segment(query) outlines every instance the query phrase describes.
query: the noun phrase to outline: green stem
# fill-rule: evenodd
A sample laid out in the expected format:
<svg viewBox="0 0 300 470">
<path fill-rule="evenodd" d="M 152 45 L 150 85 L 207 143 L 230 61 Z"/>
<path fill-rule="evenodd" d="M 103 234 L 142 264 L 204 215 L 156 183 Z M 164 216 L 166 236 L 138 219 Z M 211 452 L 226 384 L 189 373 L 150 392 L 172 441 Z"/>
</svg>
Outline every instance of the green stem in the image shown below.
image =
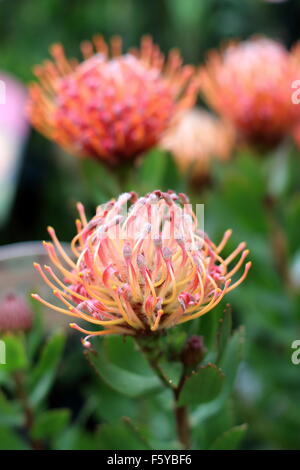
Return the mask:
<svg viewBox="0 0 300 470">
<path fill-rule="evenodd" d="M 186 406 L 181 406 L 178 404 L 181 391 L 185 383 L 187 375 L 187 368 L 188 367 L 184 366 L 180 381 L 179 381 L 178 385 L 174 391 L 175 407 L 175 413 L 177 432 L 178 438 L 182 445 L 185 450 L 190 449 L 191 444 L 190 439 L 190 427 L 188 411 Z"/>
<path fill-rule="evenodd" d="M 186 406 L 179 406 L 175 405 L 175 413 L 177 432 L 178 438 L 184 449 L 188 450 L 189 448 L 190 450 L 190 430 L 188 413 L 187 408 Z"/>
<path fill-rule="evenodd" d="M 276 202 L 275 198 L 271 196 L 266 198 L 265 205 L 270 227 L 271 237 L 271 244 L 274 257 L 274 260 L 277 271 L 287 289 L 288 292 L 293 293 L 295 289 L 293 281 L 290 274 L 287 251 L 287 245 L 285 233 L 283 231 L 281 226 L 278 221 L 275 208 Z"/>
<path fill-rule="evenodd" d="M 23 410 L 25 419 L 25 423 L 24 423 L 31 445 L 34 450 L 42 450 L 43 448 L 41 441 L 36 439 L 31 438 L 30 434 L 34 423 L 34 414 L 28 399 L 26 390 L 24 382 L 24 375 L 22 371 L 17 371 L 14 375 L 15 382 L 16 388 L 16 393 L 22 405 Z"/>
<path fill-rule="evenodd" d="M 149 365 L 159 378 L 165 387 L 169 388 L 174 389 L 172 382 L 164 372 L 161 368 L 159 364 L 159 358 L 156 351 L 154 349 L 156 348 L 151 347 L 144 339 L 140 340 L 139 338 L 136 338 L 136 342 L 139 348 L 146 358 Z"/>
<path fill-rule="evenodd" d="M 178 385 L 174 386 L 171 380 L 167 376 L 161 368 L 159 364 L 159 354 L 157 354 L 157 349 L 149 344 L 144 339 L 140 340 L 136 337 L 136 342 L 141 351 L 144 355 L 153 371 L 154 371 L 161 381 L 163 385 L 173 391 L 174 401 L 174 412 L 178 439 L 184 449 L 190 449 L 190 427 L 187 407 L 179 405 L 179 397 L 186 378 L 186 371 L 185 367 Z"/>
</svg>

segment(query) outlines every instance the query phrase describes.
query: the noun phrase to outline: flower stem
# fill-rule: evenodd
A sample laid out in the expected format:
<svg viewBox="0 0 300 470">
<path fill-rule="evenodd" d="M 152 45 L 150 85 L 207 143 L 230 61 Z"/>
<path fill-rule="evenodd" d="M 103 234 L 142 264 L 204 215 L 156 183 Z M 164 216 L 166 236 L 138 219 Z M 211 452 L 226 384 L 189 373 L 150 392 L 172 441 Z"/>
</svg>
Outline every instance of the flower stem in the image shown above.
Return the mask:
<svg viewBox="0 0 300 470">
<path fill-rule="evenodd" d="M 146 358 L 149 365 L 159 378 L 163 384 L 165 386 L 174 390 L 174 385 L 173 387 L 172 382 L 167 376 L 161 368 L 159 364 L 159 356 L 157 355 L 157 351 L 153 351 L 155 349 L 145 342 L 145 340 L 140 340 L 136 337 L 136 342 L 139 348 Z"/>
<path fill-rule="evenodd" d="M 187 375 L 186 365 L 184 367 L 182 373 L 181 378 L 178 385 L 174 391 L 175 407 L 175 413 L 177 432 L 178 438 L 182 445 L 185 450 L 190 449 L 191 444 L 190 441 L 190 428 L 189 417 L 187 407 L 178 404 L 181 391 L 184 385 Z"/>
<path fill-rule="evenodd" d="M 24 374 L 20 371 L 15 371 L 14 377 L 16 388 L 16 392 L 19 399 L 22 405 L 25 418 L 25 423 L 24 423 L 31 445 L 34 450 L 42 450 L 43 448 L 42 444 L 40 440 L 31 438 L 30 435 L 34 422 L 34 414 L 29 402 L 26 391 L 24 381 Z"/>
<path fill-rule="evenodd" d="M 290 274 L 287 251 L 287 246 L 286 237 L 277 219 L 276 211 L 275 206 L 276 202 L 274 197 L 268 196 L 265 201 L 265 205 L 270 227 L 271 237 L 271 244 L 273 252 L 275 265 L 278 273 L 287 289 L 288 292 L 293 292 L 295 288 L 293 281 Z"/>
<path fill-rule="evenodd" d="M 186 449 L 186 450 L 190 448 L 190 430 L 188 414 L 187 407 L 185 406 L 178 406 L 175 400 L 175 414 L 178 438 L 184 449 Z"/>
<path fill-rule="evenodd" d="M 186 376 L 186 368 L 184 368 L 179 384 L 175 386 L 162 369 L 159 364 L 159 359 L 160 357 L 155 348 L 155 350 L 143 340 L 136 339 L 137 344 L 147 360 L 147 361 L 152 369 L 160 379 L 164 386 L 172 390 L 174 398 L 174 410 L 176 425 L 178 439 L 184 449 L 190 449 L 190 429 L 188 411 L 186 406 L 179 405 L 179 398 L 181 390 L 185 382 Z"/>
</svg>

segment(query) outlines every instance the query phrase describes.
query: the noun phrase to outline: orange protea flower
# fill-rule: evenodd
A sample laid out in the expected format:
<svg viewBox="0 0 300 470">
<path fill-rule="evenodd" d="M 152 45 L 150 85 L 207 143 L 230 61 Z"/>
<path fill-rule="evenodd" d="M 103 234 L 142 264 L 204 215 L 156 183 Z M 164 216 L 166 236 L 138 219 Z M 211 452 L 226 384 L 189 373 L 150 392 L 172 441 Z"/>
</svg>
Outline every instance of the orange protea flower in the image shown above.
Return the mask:
<svg viewBox="0 0 300 470">
<path fill-rule="evenodd" d="M 62 45 L 56 44 L 50 49 L 55 62 L 47 61 L 41 66 L 35 67 L 35 74 L 39 79 L 40 84 L 34 83 L 30 88 L 29 114 L 32 124 L 42 133 L 59 144 L 73 154 L 81 156 L 88 156 L 105 161 L 109 165 L 131 160 L 155 144 L 178 112 L 193 105 L 198 87 L 198 82 L 192 66 L 182 66 L 182 60 L 177 50 L 172 50 L 166 62 L 159 49 L 148 36 L 143 39 L 139 50 L 133 49 L 126 54 L 122 55 L 121 39 L 117 37 L 112 38 L 110 48 L 99 35 L 93 39 L 93 44 L 87 41 L 82 44 L 83 62 L 79 64 L 73 60 L 67 60 Z"/>
<path fill-rule="evenodd" d="M 77 261 L 72 260 L 63 249 L 52 226 L 48 230 L 54 243 L 44 242 L 49 257 L 59 274 L 49 266 L 42 267 L 38 264 L 34 265 L 63 306 L 59 307 L 49 303 L 36 294 L 32 296 L 52 309 L 102 327 L 102 331 L 88 331 L 75 323 L 70 326 L 90 336 L 112 334 L 143 335 L 200 317 L 215 307 L 227 292 L 234 290 L 245 278 L 252 263 L 247 263 L 241 277 L 233 283 L 232 278 L 242 266 L 248 254 L 245 243 L 241 243 L 229 256 L 223 259 L 221 253 L 231 234 L 231 230 L 226 231 L 221 243 L 217 246 L 197 226 L 197 220 L 185 195 L 156 191 L 138 199 L 135 193 L 124 193 L 117 199 L 97 207 L 96 214 L 88 223 L 82 204 L 77 205 L 81 219 L 76 221 L 77 233 L 70 245 Z M 239 260 L 231 268 L 230 266 L 241 252 Z M 130 211 L 123 213 L 127 204 L 131 204 Z M 86 337 L 83 344 L 89 345 Z"/>
<path fill-rule="evenodd" d="M 278 42 L 262 37 L 254 37 L 247 41 L 238 43 L 232 41 L 219 53 L 215 51 L 211 52 L 205 65 L 200 73 L 202 90 L 207 101 L 215 110 L 234 124 L 242 139 L 252 145 L 263 147 L 271 147 L 276 145 L 287 135 L 291 133 L 293 127 L 300 117 L 300 108 L 292 103 L 292 82 L 298 78 L 300 70 L 296 58 L 299 54 L 296 48 L 290 53 Z"/>
<path fill-rule="evenodd" d="M 193 181 L 198 182 L 209 175 L 212 162 L 215 159 L 225 162 L 229 159 L 233 150 L 235 141 L 235 134 L 231 125 L 217 118 L 210 113 L 199 108 L 195 108 L 186 112 L 179 121 L 177 125 L 172 127 L 161 140 L 160 146 L 173 154 L 181 172 L 185 174 L 191 172 L 190 176 Z"/>
</svg>

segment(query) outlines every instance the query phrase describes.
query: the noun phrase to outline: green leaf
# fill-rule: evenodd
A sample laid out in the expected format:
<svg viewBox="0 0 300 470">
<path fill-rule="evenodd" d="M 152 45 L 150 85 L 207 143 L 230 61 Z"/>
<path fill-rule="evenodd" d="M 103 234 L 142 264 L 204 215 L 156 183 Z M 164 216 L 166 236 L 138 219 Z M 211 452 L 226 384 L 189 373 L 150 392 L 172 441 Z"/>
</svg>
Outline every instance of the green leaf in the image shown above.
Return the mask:
<svg viewBox="0 0 300 470">
<path fill-rule="evenodd" d="M 151 191 L 157 189 L 161 189 L 164 180 L 167 164 L 166 152 L 156 148 L 150 151 L 145 155 L 139 168 L 138 175 L 139 180 L 143 186 L 144 192 Z"/>
<path fill-rule="evenodd" d="M 52 440 L 51 444 L 53 449 L 58 450 L 98 450 L 98 442 L 97 444 L 95 433 L 88 432 L 78 425 L 75 424 L 65 430 L 57 436 L 57 439 Z"/>
<path fill-rule="evenodd" d="M 221 305 L 218 305 L 210 315 L 204 315 L 198 319 L 198 327 L 197 331 L 193 334 L 198 334 L 204 337 L 204 345 L 209 351 L 215 349 L 216 345 L 216 339 L 217 333 L 219 326 L 219 320 L 223 313 Z M 212 361 L 213 363 L 213 358 Z"/>
<path fill-rule="evenodd" d="M 2 341 L 4 342 L 5 348 L 5 364 L 0 365 L 1 369 L 5 372 L 13 372 L 17 370 L 23 370 L 28 366 L 26 351 L 25 352 L 24 336 L 19 334 L 8 334 L 2 337 Z"/>
<path fill-rule="evenodd" d="M 103 381 L 99 387 L 99 382 L 93 383 L 93 387 L 88 390 L 89 397 L 85 397 L 85 402 L 87 405 L 89 400 L 91 409 L 91 413 L 95 419 L 101 422 L 104 421 L 108 423 L 115 423 L 119 422 L 120 418 L 125 415 L 135 419 L 138 417 L 139 411 L 136 402 L 129 397 L 117 392 Z"/>
<path fill-rule="evenodd" d="M 70 419 L 70 410 L 66 409 L 59 409 L 55 410 L 48 410 L 38 415 L 35 420 L 31 433 L 32 438 L 37 439 L 47 439 L 55 436 L 66 428 L 69 423 Z"/>
<path fill-rule="evenodd" d="M 288 148 L 285 146 L 279 146 L 270 156 L 269 162 L 267 160 L 268 187 L 267 189 L 269 194 L 275 197 L 282 197 L 287 189 L 289 181 L 289 161 L 287 153 Z"/>
<path fill-rule="evenodd" d="M 112 337 L 107 337 L 101 341 L 97 342 L 101 344 L 100 348 L 103 348 L 105 354 L 110 362 L 122 369 L 128 370 L 135 373 L 149 376 L 153 376 L 153 372 L 144 356 L 138 348 L 133 338 L 128 337 L 124 338 L 120 336 L 110 336 Z"/>
<path fill-rule="evenodd" d="M 227 394 L 231 393 L 235 380 L 239 365 L 242 358 L 244 342 L 245 342 L 245 331 L 243 327 L 240 327 L 232 336 L 229 341 L 219 365 L 225 374 L 224 389 L 223 387 L 222 395 L 227 396 Z"/>
<path fill-rule="evenodd" d="M 210 211 L 206 211 L 206 227 L 209 220 L 209 212 L 218 213 L 218 220 L 211 222 L 215 225 L 217 224 L 223 230 L 231 226 L 240 233 L 243 231 L 255 234 L 257 236 L 261 234 L 265 235 L 268 230 L 268 225 L 266 220 L 263 202 L 265 194 L 265 183 L 262 174 L 262 169 L 258 159 L 247 155 L 242 154 L 237 156 L 232 163 L 220 168 L 220 187 L 215 190 L 210 196 Z M 215 206 L 212 211 L 212 204 Z"/>
<path fill-rule="evenodd" d="M 47 344 L 43 348 L 39 361 L 30 376 L 29 382 L 30 398 L 32 405 L 35 406 L 45 399 L 53 383 L 57 370 L 62 354 L 65 342 L 65 337 L 63 333 L 57 332 L 49 339 Z"/>
<path fill-rule="evenodd" d="M 0 450 L 25 450 L 29 449 L 29 447 L 12 429 L 5 427 L 0 427 Z"/>
<path fill-rule="evenodd" d="M 94 351 L 86 351 L 85 353 L 98 375 L 112 388 L 122 394 L 132 397 L 138 397 L 155 391 L 161 389 L 161 384 L 158 378 L 154 375 L 150 376 L 142 375 L 126 370 L 117 366 L 110 362 L 108 358 L 105 354 L 105 352 L 99 354 Z"/>
<path fill-rule="evenodd" d="M 222 318 L 219 319 L 219 327 L 217 333 L 217 339 L 218 359 L 217 361 L 218 363 L 226 347 L 228 340 L 229 339 L 232 327 L 232 315 L 231 308 L 229 304 L 227 304 L 224 310 Z"/>
<path fill-rule="evenodd" d="M 179 406 L 190 405 L 196 405 L 212 401 L 218 396 L 221 391 L 224 377 L 222 372 L 215 364 L 208 364 L 207 366 L 201 367 L 198 371 L 193 373 L 191 376 L 187 378 L 180 394 L 179 401 Z"/>
<path fill-rule="evenodd" d="M 102 450 L 144 450 L 149 449 L 149 446 L 144 442 L 142 437 L 139 435 L 137 430 L 135 430 L 125 421 L 115 425 L 105 424 L 100 427 L 99 432 L 99 449 Z"/>
<path fill-rule="evenodd" d="M 234 450 L 238 448 L 248 428 L 246 424 L 241 424 L 243 425 L 236 426 L 227 431 L 218 437 L 209 448 L 209 450 Z"/>
<path fill-rule="evenodd" d="M 159 364 L 161 369 L 164 373 L 164 374 L 170 381 L 173 385 L 177 386 L 181 378 L 183 369 L 183 365 L 180 361 L 175 361 L 161 360 Z"/>
<path fill-rule="evenodd" d="M 15 401 L 11 401 L 7 400 L 4 394 L 0 392 L 0 426 L 20 426 L 23 421 L 23 415 L 20 404 Z"/>
<path fill-rule="evenodd" d="M 187 179 L 182 176 L 179 172 L 178 167 L 176 163 L 174 158 L 171 153 L 167 153 L 165 156 L 167 162 L 166 165 L 167 165 L 163 183 L 162 184 L 162 188 L 166 190 L 170 189 L 174 190 L 178 193 L 179 192 L 187 192 L 186 183 L 187 185 Z"/>
<path fill-rule="evenodd" d="M 34 320 L 32 328 L 28 333 L 27 338 L 26 348 L 28 352 L 28 355 L 31 360 L 36 353 L 40 345 L 42 340 L 43 330 L 43 317 L 41 305 L 40 303 L 36 302 L 30 297 L 30 303 L 31 307 L 35 314 L 34 316 Z"/>
<path fill-rule="evenodd" d="M 99 163 L 95 161 L 90 158 L 86 158 L 81 160 L 81 167 L 84 177 L 89 192 L 92 196 L 94 201 L 98 204 L 107 200 L 113 197 L 120 192 L 120 190 L 117 179 L 116 179 L 114 174 L 100 162 Z"/>
<path fill-rule="evenodd" d="M 235 425 L 234 414 L 234 405 L 231 399 L 229 399 L 221 405 L 220 398 L 218 398 L 211 403 L 201 405 L 197 408 L 198 414 L 201 407 L 203 409 L 202 418 L 198 416 L 198 422 L 194 420 L 195 415 L 191 415 L 192 434 L 194 443 L 193 448 L 200 449 L 208 449 L 215 439 Z M 215 408 L 211 408 L 213 404 Z"/>
<path fill-rule="evenodd" d="M 284 212 L 286 232 L 288 239 L 288 249 L 290 254 L 295 254 L 299 247 L 299 235 L 300 213 L 300 195 L 296 194 L 285 206 L 285 214 Z"/>
</svg>

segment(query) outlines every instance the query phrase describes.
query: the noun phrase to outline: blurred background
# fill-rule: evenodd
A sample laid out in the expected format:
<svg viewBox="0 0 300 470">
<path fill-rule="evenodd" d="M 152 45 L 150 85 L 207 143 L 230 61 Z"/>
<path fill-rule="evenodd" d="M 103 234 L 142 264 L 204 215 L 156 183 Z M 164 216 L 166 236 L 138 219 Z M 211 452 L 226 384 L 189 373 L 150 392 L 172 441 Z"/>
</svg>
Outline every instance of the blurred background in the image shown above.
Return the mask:
<svg viewBox="0 0 300 470">
<path fill-rule="evenodd" d="M 55 144 L 49 141 L 30 128 L 25 115 L 26 85 L 33 79 L 32 67 L 48 57 L 49 44 L 63 42 L 68 56 L 79 57 L 79 43 L 99 32 L 107 38 L 117 33 L 123 37 L 124 49 L 138 45 L 142 35 L 149 33 L 165 52 L 174 47 L 180 48 L 185 63 L 202 64 L 208 49 L 219 47 L 228 38 L 245 39 L 254 34 L 263 34 L 279 40 L 289 47 L 299 39 L 300 2 L 296 0 L 277 1 L 257 0 L 109 0 L 45 0 L 38 2 L 31 0 L 0 0 L 0 80 L 5 80 L 10 103 L 15 103 L 8 121 L 8 104 L 0 104 L 0 246 L 0 294 L 15 286 L 27 293 L 38 282 L 31 266 L 32 259 L 43 259 L 39 241 L 47 237 L 46 225 L 55 226 L 61 240 L 68 241 L 74 234 L 75 202 L 80 199 L 92 209 L 95 202 L 90 200 L 87 187 L 81 183 L 81 170 L 76 159 L 62 153 Z M 264 196 L 264 186 L 261 164 L 244 153 L 235 164 L 229 163 L 225 170 L 215 169 L 215 190 L 197 197 L 197 202 L 205 202 L 205 229 L 213 239 L 217 239 L 226 228 L 231 227 L 235 230 L 234 240 L 246 239 L 251 249 L 254 268 L 248 282 L 230 298 L 233 308 L 235 326 L 242 324 L 246 326 L 246 348 L 244 360 L 240 369 L 237 387 L 237 423 L 248 422 L 249 429 L 242 448 L 277 449 L 300 448 L 300 366 L 293 365 L 290 360 L 292 340 L 300 338 L 299 293 L 292 296 L 275 270 L 269 243 L 266 218 L 261 202 Z M 89 378 L 80 349 L 81 345 L 77 338 L 71 337 L 65 353 L 77 361 L 78 367 L 75 372 L 67 361 L 50 396 L 50 406 L 70 407 L 81 422 L 86 422 L 86 429 L 93 430 L 94 422 L 89 417 L 98 404 L 87 402 L 86 408 L 82 411 L 82 401 L 95 385 L 86 386 Z M 286 225 L 291 266 L 299 278 L 299 237 L 300 210 L 298 182 L 291 198 L 286 188 L 292 184 L 289 178 L 283 191 L 282 208 L 279 217 Z M 60 445 L 65 448 L 90 448 L 92 440 L 82 432 L 75 437 L 68 434 Z M 299 150 L 292 148 L 288 160 L 287 177 L 300 180 Z M 106 389 L 102 389 L 102 400 L 117 400 Z M 132 404 L 122 403 L 127 413 Z M 274 170 L 276 182 L 281 168 Z M 20 242 L 21 246 L 10 247 L 6 245 Z M 109 419 L 98 411 L 99 419 Z"/>
<path fill-rule="evenodd" d="M 48 55 L 49 45 L 58 42 L 64 43 L 68 56 L 79 57 L 79 44 L 82 40 L 90 38 L 98 31 L 108 38 L 114 34 L 121 34 L 124 41 L 124 48 L 136 46 L 143 34 L 149 33 L 165 52 L 174 47 L 179 47 L 186 63 L 200 64 L 209 49 L 219 47 L 222 41 L 231 38 L 246 38 L 254 34 L 264 34 L 283 41 L 288 47 L 299 38 L 300 3 L 295 0 L 289 0 L 285 2 L 275 2 L 260 0 L 185 0 L 155 0 L 151 1 L 127 0 L 89 0 L 83 3 L 79 0 L 65 1 L 45 0 L 39 4 L 31 0 L 2 0 L 0 4 L 1 24 L 1 56 L 0 69 L 24 85 L 33 79 L 32 67 L 42 62 Z M 13 181 L 15 185 L 14 195 L 9 212 L 2 223 L 0 239 L 2 244 L 42 238 L 45 234 L 44 227 L 49 224 L 55 225 L 57 221 L 66 223 L 65 232 L 67 238 L 72 234 L 72 218 L 64 216 L 78 196 L 68 164 L 57 156 L 57 147 L 33 131 L 30 131 L 26 144 L 22 143 L 22 154 L 18 163 L 19 169 Z M 22 101 L 18 104 L 22 110 Z M 54 184 L 56 189 L 52 190 Z"/>
<path fill-rule="evenodd" d="M 134 0 L 89 0 L 84 3 L 78 0 L 61 2 L 53 0 L 46 0 L 39 4 L 31 0 L 2 0 L 0 4 L 1 22 L 1 70 L 24 85 L 33 79 L 32 67 L 42 62 L 48 55 L 49 45 L 58 42 L 63 43 L 69 56 L 79 57 L 79 42 L 92 36 L 99 31 L 107 38 L 114 34 L 122 35 L 125 48 L 137 45 L 142 35 L 148 32 L 165 52 L 174 47 L 179 47 L 186 63 L 200 64 L 209 49 L 217 47 L 228 38 L 246 38 L 254 34 L 264 34 L 283 41 L 288 47 L 299 37 L 298 24 L 300 14 L 299 2 L 291 0 L 279 3 L 260 0 L 246 0 L 242 2 L 235 0 L 185 0 L 155 0 L 151 2 Z M 65 211 L 69 211 L 77 197 L 68 165 L 57 156 L 57 147 L 33 131 L 30 131 L 27 141 L 23 146 L 19 164 L 19 170 L 14 179 L 16 187 L 10 210 L 1 226 L 1 243 L 40 239 L 45 235 L 44 227 L 49 224 L 65 221 L 66 238 L 70 236 L 72 228 L 70 217 L 64 217 Z M 54 184 L 56 191 L 52 190 Z M 63 172 L 61 166 L 65 167 Z"/>
</svg>

